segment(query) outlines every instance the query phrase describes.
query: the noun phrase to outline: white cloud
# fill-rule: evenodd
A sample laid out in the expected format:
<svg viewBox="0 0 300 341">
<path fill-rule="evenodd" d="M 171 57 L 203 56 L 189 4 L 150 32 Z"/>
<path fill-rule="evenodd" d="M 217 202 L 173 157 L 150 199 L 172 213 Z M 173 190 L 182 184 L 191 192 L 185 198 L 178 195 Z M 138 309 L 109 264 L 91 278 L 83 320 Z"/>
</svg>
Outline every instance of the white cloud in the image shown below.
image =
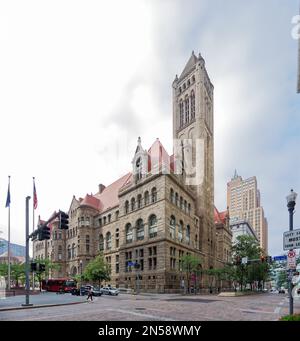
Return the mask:
<svg viewBox="0 0 300 341">
<path fill-rule="evenodd" d="M 53 1 L 48 4 L 36 1 L 19 2 L 17 8 L 11 3 L 0 3 L 0 13 L 7 19 L 9 38 L 0 42 L 0 145 L 1 150 L 0 191 L 0 224 L 6 225 L 5 197 L 7 174 L 12 175 L 12 241 L 24 242 L 24 214 L 25 196 L 32 193 L 31 177 L 36 175 L 39 204 L 38 212 L 45 218 L 55 209 L 67 209 L 73 194 L 78 196 L 97 191 L 98 183 L 108 184 L 130 169 L 137 138 L 141 135 L 144 148 L 148 148 L 158 136 L 168 151 L 172 152 L 172 82 L 176 73 L 180 73 L 192 50 L 203 55 L 215 89 L 215 204 L 221 209 L 226 208 L 226 184 L 236 167 L 243 177 L 257 176 L 270 229 L 270 248 L 273 253 L 281 250 L 280 237 L 287 213 L 282 200 L 291 186 L 300 189 L 299 177 L 297 177 L 299 136 L 294 130 L 292 139 L 290 125 L 299 126 L 299 97 L 295 96 L 297 43 L 291 38 L 291 18 L 297 14 L 297 0 L 288 4 L 277 1 L 255 1 L 246 5 L 238 1 L 148 1 L 91 1 L 87 3 L 76 1 Z"/>
</svg>

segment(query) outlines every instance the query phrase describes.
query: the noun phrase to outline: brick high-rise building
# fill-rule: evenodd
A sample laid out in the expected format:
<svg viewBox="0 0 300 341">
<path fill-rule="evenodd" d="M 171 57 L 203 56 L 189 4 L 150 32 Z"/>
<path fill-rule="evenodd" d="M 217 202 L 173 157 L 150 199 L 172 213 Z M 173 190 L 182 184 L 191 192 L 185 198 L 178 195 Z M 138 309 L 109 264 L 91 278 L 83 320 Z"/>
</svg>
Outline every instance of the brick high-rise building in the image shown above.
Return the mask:
<svg viewBox="0 0 300 341">
<path fill-rule="evenodd" d="M 230 182 L 227 183 L 227 205 L 229 208 L 230 219 L 234 220 L 237 219 L 244 219 L 248 221 L 255 232 L 259 240 L 261 248 L 268 252 L 268 225 L 267 220 L 264 215 L 264 211 L 260 201 L 260 192 L 257 185 L 257 180 L 255 176 L 244 180 L 236 172 Z"/>
<path fill-rule="evenodd" d="M 178 291 L 182 282 L 186 277 L 181 260 L 182 256 L 189 254 L 196 255 L 201 261 L 200 267 L 205 269 L 222 265 L 217 259 L 216 230 L 214 219 L 214 174 L 213 141 L 214 136 L 213 123 L 213 86 L 206 71 L 204 58 L 192 54 L 182 73 L 173 81 L 173 120 L 174 154 L 169 155 L 158 138 L 149 149 L 143 149 L 140 137 L 132 161 L 132 170 L 108 186 L 100 185 L 97 193 L 78 199 L 74 196 L 69 209 L 70 227 L 68 231 L 59 231 L 57 222 L 53 222 L 51 241 L 34 241 L 34 258 L 49 258 L 61 265 L 61 269 L 51 274 L 52 277 L 64 277 L 80 274 L 88 262 L 99 253 L 103 253 L 107 262 L 111 264 L 111 284 L 132 289 L 136 284 L 136 270 L 128 264 L 136 260 L 140 265 L 140 286 L 142 290 L 159 292 Z M 222 236 L 218 243 L 219 250 L 224 250 Z M 203 278 L 197 284 L 203 287 L 207 281 Z M 192 165 L 195 169 L 195 175 L 188 172 Z M 223 263 L 229 257 L 221 255 Z M 196 144 L 200 149 L 195 150 Z"/>
</svg>

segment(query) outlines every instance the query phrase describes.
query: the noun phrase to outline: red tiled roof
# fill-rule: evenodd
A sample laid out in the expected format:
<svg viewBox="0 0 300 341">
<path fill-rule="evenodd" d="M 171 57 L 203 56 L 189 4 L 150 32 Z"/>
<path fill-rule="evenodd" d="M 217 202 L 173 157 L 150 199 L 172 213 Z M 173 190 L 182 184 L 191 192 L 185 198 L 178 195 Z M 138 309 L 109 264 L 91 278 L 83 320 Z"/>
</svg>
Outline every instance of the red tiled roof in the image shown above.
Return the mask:
<svg viewBox="0 0 300 341">
<path fill-rule="evenodd" d="M 220 223 L 221 223 L 225 224 L 226 222 L 227 217 L 228 213 L 227 211 L 219 212 L 215 206 L 214 208 L 214 218 L 215 224 Z"/>
<path fill-rule="evenodd" d="M 123 176 L 108 186 L 100 193 L 95 194 L 93 197 L 98 200 L 100 201 L 100 206 L 99 211 L 103 212 L 118 205 L 119 203 L 118 195 L 119 189 L 125 185 L 131 177 L 133 173 L 127 173 L 127 174 Z"/>
<path fill-rule="evenodd" d="M 89 206 L 95 209 L 96 210 L 101 210 L 101 203 L 99 199 L 92 195 L 87 194 L 84 199 L 80 202 L 80 206 Z"/>
<path fill-rule="evenodd" d="M 152 145 L 148 151 L 149 156 L 148 161 L 148 171 L 152 171 L 150 170 L 155 166 L 159 165 L 159 169 L 161 169 L 162 164 L 163 164 L 168 167 L 170 167 L 170 157 L 162 144 L 159 140 L 160 139 L 156 139 L 156 140 Z"/>
</svg>

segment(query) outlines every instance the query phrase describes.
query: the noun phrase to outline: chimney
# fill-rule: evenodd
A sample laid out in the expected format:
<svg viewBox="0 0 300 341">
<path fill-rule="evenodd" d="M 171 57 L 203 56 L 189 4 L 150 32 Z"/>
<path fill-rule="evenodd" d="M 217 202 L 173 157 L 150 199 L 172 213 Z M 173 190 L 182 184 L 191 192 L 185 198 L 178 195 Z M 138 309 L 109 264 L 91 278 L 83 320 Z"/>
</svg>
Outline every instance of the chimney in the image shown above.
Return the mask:
<svg viewBox="0 0 300 341">
<path fill-rule="evenodd" d="M 105 185 L 101 184 L 99 184 L 99 194 L 101 194 L 106 187 Z"/>
</svg>

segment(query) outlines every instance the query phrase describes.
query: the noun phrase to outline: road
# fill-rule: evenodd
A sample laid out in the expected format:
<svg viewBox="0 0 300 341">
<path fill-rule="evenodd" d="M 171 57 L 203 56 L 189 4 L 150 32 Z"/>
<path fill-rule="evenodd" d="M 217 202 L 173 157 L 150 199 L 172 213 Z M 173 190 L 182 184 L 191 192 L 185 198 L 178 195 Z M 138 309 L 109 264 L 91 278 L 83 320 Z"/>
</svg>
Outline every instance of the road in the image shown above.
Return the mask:
<svg viewBox="0 0 300 341">
<path fill-rule="evenodd" d="M 78 321 L 180 321 L 212 321 L 216 320 L 235 321 L 241 320 L 250 321 L 258 320 L 265 321 L 273 321 L 288 313 L 288 299 L 286 295 L 274 294 L 262 294 L 238 297 L 220 297 L 212 295 L 188 296 L 165 294 L 153 294 L 134 296 L 127 294 L 121 294 L 117 297 L 105 296 L 94 298 L 94 303 L 86 302 L 84 297 L 79 298 L 85 303 L 73 305 L 60 306 L 21 310 L 5 311 L 0 312 L 0 321 L 8 320 L 37 321 L 57 321 L 61 320 Z M 300 302 L 298 299 L 295 303 L 295 312 L 300 312 Z M 53 295 L 56 301 L 57 295 L 48 293 L 48 295 Z"/>
</svg>

